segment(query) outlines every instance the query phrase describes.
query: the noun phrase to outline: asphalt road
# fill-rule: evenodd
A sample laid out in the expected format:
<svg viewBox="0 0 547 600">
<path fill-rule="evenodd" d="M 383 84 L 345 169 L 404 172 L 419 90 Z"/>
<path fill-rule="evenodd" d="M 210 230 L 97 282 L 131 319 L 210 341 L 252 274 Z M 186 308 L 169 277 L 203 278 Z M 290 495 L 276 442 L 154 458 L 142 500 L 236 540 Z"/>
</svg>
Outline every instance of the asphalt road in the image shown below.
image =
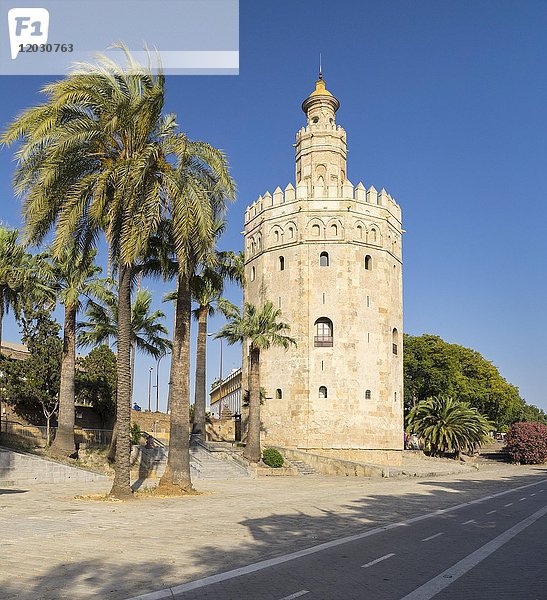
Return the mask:
<svg viewBox="0 0 547 600">
<path fill-rule="evenodd" d="M 332 540 L 314 547 L 284 555 L 145 596 L 147 600 L 174 598 L 181 600 L 340 600 L 362 599 L 379 600 L 498 600 L 547 600 L 547 481 L 544 472 L 527 485 L 513 486 L 492 495 L 366 531 L 358 531 L 354 535 Z"/>
</svg>

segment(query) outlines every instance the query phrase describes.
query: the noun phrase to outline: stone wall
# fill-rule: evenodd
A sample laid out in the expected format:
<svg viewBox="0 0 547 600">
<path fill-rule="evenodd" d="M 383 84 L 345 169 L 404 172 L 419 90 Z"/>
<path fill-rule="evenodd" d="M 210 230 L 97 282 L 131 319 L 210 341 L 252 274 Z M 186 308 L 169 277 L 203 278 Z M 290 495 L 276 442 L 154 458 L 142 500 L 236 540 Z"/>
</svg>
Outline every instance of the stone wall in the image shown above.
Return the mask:
<svg viewBox="0 0 547 600">
<path fill-rule="evenodd" d="M 131 422 L 138 424 L 141 430 L 145 431 L 165 443 L 169 441 L 170 429 L 170 416 L 167 414 L 159 412 L 148 412 L 131 410 Z"/>
<path fill-rule="evenodd" d="M 312 452 L 299 450 L 288 448 L 278 447 L 277 448 L 288 461 L 297 460 L 305 463 L 318 473 L 334 476 L 380 477 L 389 475 L 389 468 L 384 466 L 355 461 L 351 461 L 331 456 L 325 456 Z"/>
</svg>

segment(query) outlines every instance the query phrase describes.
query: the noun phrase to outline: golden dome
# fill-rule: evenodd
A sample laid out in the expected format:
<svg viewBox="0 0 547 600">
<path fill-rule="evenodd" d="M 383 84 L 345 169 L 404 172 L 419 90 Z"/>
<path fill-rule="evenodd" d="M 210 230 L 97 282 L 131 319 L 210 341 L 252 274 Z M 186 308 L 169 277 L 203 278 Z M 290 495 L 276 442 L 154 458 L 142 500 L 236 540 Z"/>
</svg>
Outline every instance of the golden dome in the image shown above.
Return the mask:
<svg viewBox="0 0 547 600">
<path fill-rule="evenodd" d="M 314 91 L 310 94 L 310 98 L 312 96 L 323 95 L 332 96 L 332 95 L 326 88 L 326 83 L 321 77 L 314 83 L 316 83 L 316 87 Z"/>
</svg>

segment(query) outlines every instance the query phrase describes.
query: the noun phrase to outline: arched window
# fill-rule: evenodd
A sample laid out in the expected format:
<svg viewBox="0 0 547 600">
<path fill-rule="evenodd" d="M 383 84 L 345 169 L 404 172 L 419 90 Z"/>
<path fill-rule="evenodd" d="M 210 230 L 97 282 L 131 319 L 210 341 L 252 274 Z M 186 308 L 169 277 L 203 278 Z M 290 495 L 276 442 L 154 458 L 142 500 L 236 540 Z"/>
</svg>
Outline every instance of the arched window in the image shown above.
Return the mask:
<svg viewBox="0 0 547 600">
<path fill-rule="evenodd" d="M 328 267 L 329 265 L 329 254 L 326 252 L 321 252 L 320 255 L 320 266 L 323 267 Z"/>
<path fill-rule="evenodd" d="M 282 399 L 283 393 L 282 395 L 282 391 L 279 387 L 278 389 L 277 387 L 275 395 L 276 399 Z"/>
<path fill-rule="evenodd" d="M 279 232 L 277 229 L 274 233 L 274 239 L 277 244 L 279 241 Z"/>
<path fill-rule="evenodd" d="M 312 236 L 317 237 L 321 236 L 320 235 L 320 227 L 318 224 L 314 224 L 312 227 L 311 232 L 312 232 Z"/>
<path fill-rule="evenodd" d="M 314 347 L 333 347 L 333 325 L 331 320 L 325 317 L 322 317 L 315 322 L 315 328 Z"/>
<path fill-rule="evenodd" d="M 362 239 L 363 235 L 363 229 L 361 225 L 357 225 L 357 229 L 356 227 L 357 233 L 357 237 L 358 239 Z"/>
<path fill-rule="evenodd" d="M 367 270 L 372 270 L 372 258 L 370 255 L 367 255 L 366 254 L 364 263 L 366 271 Z"/>
<path fill-rule="evenodd" d="M 283 271 L 285 268 L 285 260 L 283 256 L 280 256 L 279 259 L 279 267 L 280 271 Z"/>
<path fill-rule="evenodd" d="M 398 401 L 397 400 L 397 393 L 395 390 L 394 395 L 394 402 Z"/>
<path fill-rule="evenodd" d="M 394 355 L 398 355 L 398 332 L 396 328 L 394 328 L 392 332 L 392 351 Z"/>
<path fill-rule="evenodd" d="M 330 227 L 330 233 L 332 237 L 337 237 L 338 233 L 338 228 L 336 224 L 332 224 Z"/>
<path fill-rule="evenodd" d="M 255 280 L 255 267 L 253 266 L 251 267 L 250 276 L 250 280 L 253 281 Z"/>
<path fill-rule="evenodd" d="M 374 227 L 370 230 L 369 237 L 369 242 L 376 243 L 377 241 L 377 231 Z"/>
<path fill-rule="evenodd" d="M 288 235 L 291 240 L 294 236 L 294 229 L 293 227 L 289 227 L 288 230 Z"/>
<path fill-rule="evenodd" d="M 365 392 L 365 398 L 366 400 L 370 400 L 371 398 L 371 390 L 369 389 L 368 388 Z"/>
<path fill-rule="evenodd" d="M 319 389 L 319 398 L 327 398 L 327 390 L 326 386 L 320 386 Z"/>
</svg>

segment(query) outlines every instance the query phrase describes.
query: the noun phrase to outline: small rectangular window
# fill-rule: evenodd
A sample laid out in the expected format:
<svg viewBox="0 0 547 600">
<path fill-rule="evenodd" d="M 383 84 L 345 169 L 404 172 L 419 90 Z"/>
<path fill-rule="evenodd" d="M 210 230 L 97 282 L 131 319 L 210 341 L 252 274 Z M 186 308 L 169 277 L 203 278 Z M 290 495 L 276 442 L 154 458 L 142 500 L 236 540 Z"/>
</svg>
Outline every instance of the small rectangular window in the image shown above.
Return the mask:
<svg viewBox="0 0 547 600">
<path fill-rule="evenodd" d="M 370 296 L 367 295 L 366 299 L 367 305 L 367 307 L 370 307 Z"/>
<path fill-rule="evenodd" d="M 322 303 L 325 304 L 326 299 L 326 295 L 323 291 L 322 298 Z"/>
<path fill-rule="evenodd" d="M 281 297 L 278 297 L 278 307 L 281 308 L 281 303 L 282 305 L 281 301 Z"/>
</svg>

